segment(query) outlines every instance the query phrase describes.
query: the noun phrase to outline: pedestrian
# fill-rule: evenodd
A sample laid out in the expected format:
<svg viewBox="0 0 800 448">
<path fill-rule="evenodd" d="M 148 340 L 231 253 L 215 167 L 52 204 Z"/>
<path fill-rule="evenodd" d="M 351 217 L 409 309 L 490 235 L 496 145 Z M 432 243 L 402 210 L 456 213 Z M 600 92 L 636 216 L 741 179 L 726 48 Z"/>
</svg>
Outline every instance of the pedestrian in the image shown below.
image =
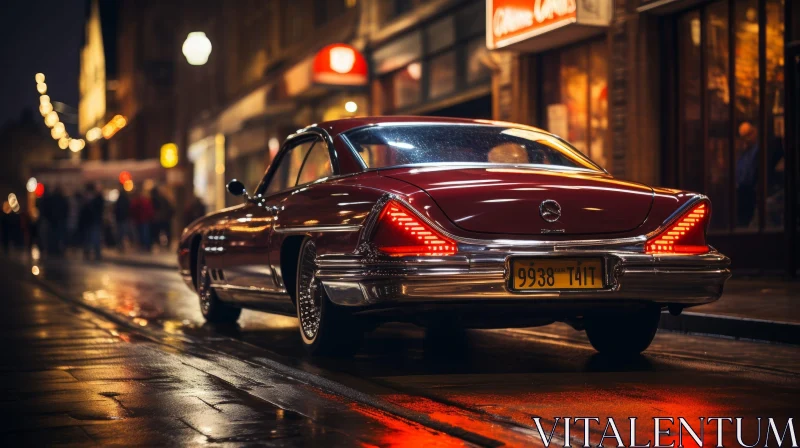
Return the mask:
<svg viewBox="0 0 800 448">
<path fill-rule="evenodd" d="M 169 246 L 171 242 L 171 224 L 174 213 L 174 208 L 169 200 L 159 191 L 159 187 L 155 186 L 151 191 L 151 200 L 154 211 L 153 226 L 153 235 L 157 244 L 163 244 Z M 162 234 L 164 237 L 162 243 Z"/>
<path fill-rule="evenodd" d="M 131 219 L 131 202 L 130 197 L 127 192 L 123 189 L 120 193 L 118 198 L 114 205 L 113 210 L 117 233 L 116 243 L 118 248 L 121 253 L 125 251 L 125 243 L 126 239 L 132 240 L 133 233 Z"/>
<path fill-rule="evenodd" d="M 192 194 L 192 198 L 187 206 L 184 211 L 184 223 L 187 225 L 191 223 L 197 219 L 204 216 L 207 212 L 207 208 L 200 198 L 196 194 Z"/>
<path fill-rule="evenodd" d="M 87 183 L 85 189 L 85 200 L 80 212 L 79 221 L 79 227 L 82 232 L 84 257 L 88 260 L 93 252 L 96 261 L 102 260 L 101 245 L 103 218 L 104 199 L 93 183 Z"/>
<path fill-rule="evenodd" d="M 69 202 L 61 187 L 56 186 L 51 198 L 51 216 L 50 231 L 52 236 L 52 240 L 50 244 L 51 253 L 58 255 L 63 255 L 67 245 L 67 222 L 69 215 Z"/>
<path fill-rule="evenodd" d="M 141 249 L 147 252 L 151 250 L 152 243 L 151 238 L 151 227 L 153 223 L 154 212 L 152 204 L 149 197 L 140 191 L 131 202 L 131 206 L 130 211 L 131 219 L 136 228 L 138 235 L 138 239 Z"/>
</svg>

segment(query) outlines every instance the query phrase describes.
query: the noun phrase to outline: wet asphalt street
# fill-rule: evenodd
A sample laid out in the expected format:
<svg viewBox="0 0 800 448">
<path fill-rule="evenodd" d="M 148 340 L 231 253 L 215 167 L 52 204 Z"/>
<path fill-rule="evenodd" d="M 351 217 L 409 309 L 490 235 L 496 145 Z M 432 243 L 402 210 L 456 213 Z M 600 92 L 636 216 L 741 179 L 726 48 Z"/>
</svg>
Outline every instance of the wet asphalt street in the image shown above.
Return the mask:
<svg viewBox="0 0 800 448">
<path fill-rule="evenodd" d="M 2 373 L 15 379 L 6 381 L 3 412 L 11 415 L 20 390 L 27 390 L 36 374 L 14 373 L 14 360 L 52 359 L 50 364 L 40 360 L 27 369 L 70 372 L 69 381 L 100 367 L 115 373 L 114 366 L 128 366 L 133 375 L 92 375 L 87 394 L 100 395 L 99 415 L 113 414 L 112 425 L 157 415 L 159 419 L 139 432 L 129 424 L 109 439 L 85 429 L 82 434 L 99 445 L 111 440 L 124 445 L 183 444 L 245 444 L 344 446 L 515 446 L 540 445 L 533 417 L 541 417 L 548 432 L 555 416 L 615 418 L 621 434 L 629 434 L 628 417 L 638 417 L 637 433 L 645 443 L 653 434 L 652 417 L 683 417 L 696 425 L 699 417 L 744 417 L 744 442 L 753 443 L 759 435 L 756 417 L 772 417 L 783 427 L 789 417 L 800 418 L 800 347 L 659 332 L 653 345 L 642 357 L 624 363 L 598 357 L 581 333 L 561 324 L 541 328 L 468 332 L 466 337 L 446 340 L 426 338 L 424 330 L 410 325 L 386 325 L 369 334 L 355 359 L 310 359 L 304 354 L 294 319 L 245 310 L 236 328 L 215 328 L 203 323 L 196 297 L 171 270 L 53 261 L 34 266 L 3 262 L 0 289 L 6 298 L 15 297 L 21 308 L 41 299 L 43 308 L 61 316 L 60 322 L 82 322 L 81 326 L 63 329 L 55 341 L 69 341 L 75 333 L 92 341 L 98 331 L 114 350 L 112 358 L 95 357 L 94 344 L 70 346 L 70 356 L 60 359 L 59 344 L 25 326 L 13 313 L 4 317 L 6 356 Z M 60 396 L 41 393 L 31 413 L 37 419 L 53 405 L 50 415 L 58 414 Z M 573 446 L 583 444 L 583 427 L 578 423 L 571 432 Z M 0 425 L 3 441 L 20 432 L 11 424 Z M 590 424 L 591 443 L 596 446 L 604 427 Z M 7 345 L 26 336 L 39 342 L 24 348 Z M 713 447 L 717 434 L 710 426 L 703 438 Z M 726 445 L 735 441 L 735 430 L 725 432 Z M 117 389 L 105 391 L 103 384 L 115 380 Z M 109 399 L 121 406 L 103 408 Z M 136 346 L 132 353 L 124 352 L 127 345 Z M 69 367 L 80 364 L 77 376 Z"/>
</svg>

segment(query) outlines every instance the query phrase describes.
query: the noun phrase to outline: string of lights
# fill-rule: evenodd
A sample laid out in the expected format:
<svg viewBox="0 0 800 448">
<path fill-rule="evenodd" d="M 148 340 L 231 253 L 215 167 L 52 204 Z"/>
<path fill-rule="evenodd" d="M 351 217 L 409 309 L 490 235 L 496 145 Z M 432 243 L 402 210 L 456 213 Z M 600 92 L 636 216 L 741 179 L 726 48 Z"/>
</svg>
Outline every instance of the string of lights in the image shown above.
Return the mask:
<svg viewBox="0 0 800 448">
<path fill-rule="evenodd" d="M 54 109 L 49 95 L 47 95 L 48 88 L 45 82 L 45 75 L 42 73 L 38 73 L 34 76 L 37 83 L 37 90 L 40 95 L 40 103 L 39 110 L 43 118 L 45 123 L 51 130 L 51 137 L 58 142 L 58 146 L 63 150 L 69 149 L 73 152 L 78 152 L 84 149 L 86 141 L 93 142 L 102 138 L 109 139 L 127 125 L 127 119 L 121 115 L 116 115 L 107 123 L 101 127 L 93 127 L 86 132 L 86 139 L 76 138 L 71 138 L 66 131 L 64 123 L 60 121 L 59 115 Z"/>
<path fill-rule="evenodd" d="M 40 95 L 40 103 L 39 110 L 44 119 L 44 123 L 51 129 L 51 137 L 57 141 L 59 147 L 63 150 L 69 149 L 73 152 L 80 152 L 85 146 L 85 140 L 78 138 L 71 138 L 67 132 L 64 123 L 60 121 L 58 114 L 53 108 L 45 81 L 45 75 L 42 73 L 36 73 L 35 78 L 37 85 L 37 90 Z"/>
</svg>

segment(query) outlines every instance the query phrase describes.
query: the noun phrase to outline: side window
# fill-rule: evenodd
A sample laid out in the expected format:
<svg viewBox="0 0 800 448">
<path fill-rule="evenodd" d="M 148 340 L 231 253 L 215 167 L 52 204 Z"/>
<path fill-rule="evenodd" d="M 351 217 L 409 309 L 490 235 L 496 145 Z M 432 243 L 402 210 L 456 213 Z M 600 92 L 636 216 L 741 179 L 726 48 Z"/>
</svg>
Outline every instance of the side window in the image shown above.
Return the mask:
<svg viewBox="0 0 800 448">
<path fill-rule="evenodd" d="M 295 186 L 295 183 L 306 156 L 316 140 L 312 140 L 300 143 L 296 146 L 287 149 L 281 157 L 271 179 L 270 180 L 265 192 L 266 196 Z"/>
<path fill-rule="evenodd" d="M 296 185 L 300 185 L 312 182 L 322 178 L 327 177 L 332 175 L 332 169 L 328 150 L 325 144 L 321 142 L 317 142 L 311 150 L 307 157 L 305 162 L 302 167 L 298 176 Z"/>
</svg>

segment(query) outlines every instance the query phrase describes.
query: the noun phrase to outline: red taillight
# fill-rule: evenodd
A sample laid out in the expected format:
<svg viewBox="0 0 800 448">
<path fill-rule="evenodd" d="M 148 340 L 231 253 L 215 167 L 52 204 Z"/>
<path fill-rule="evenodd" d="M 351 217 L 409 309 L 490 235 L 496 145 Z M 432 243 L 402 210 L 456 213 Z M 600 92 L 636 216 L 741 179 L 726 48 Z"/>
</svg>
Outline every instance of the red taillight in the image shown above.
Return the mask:
<svg viewBox="0 0 800 448">
<path fill-rule="evenodd" d="M 457 251 L 456 243 L 450 239 L 442 235 L 425 223 L 403 205 L 391 199 L 384 207 L 379 217 L 373 241 L 379 250 L 391 256 L 437 256 L 454 255 Z"/>
<path fill-rule="evenodd" d="M 685 213 L 663 231 L 646 242 L 646 254 L 699 254 L 709 252 L 705 239 L 705 232 L 710 214 L 710 208 L 708 202 L 702 202 Z"/>
</svg>

